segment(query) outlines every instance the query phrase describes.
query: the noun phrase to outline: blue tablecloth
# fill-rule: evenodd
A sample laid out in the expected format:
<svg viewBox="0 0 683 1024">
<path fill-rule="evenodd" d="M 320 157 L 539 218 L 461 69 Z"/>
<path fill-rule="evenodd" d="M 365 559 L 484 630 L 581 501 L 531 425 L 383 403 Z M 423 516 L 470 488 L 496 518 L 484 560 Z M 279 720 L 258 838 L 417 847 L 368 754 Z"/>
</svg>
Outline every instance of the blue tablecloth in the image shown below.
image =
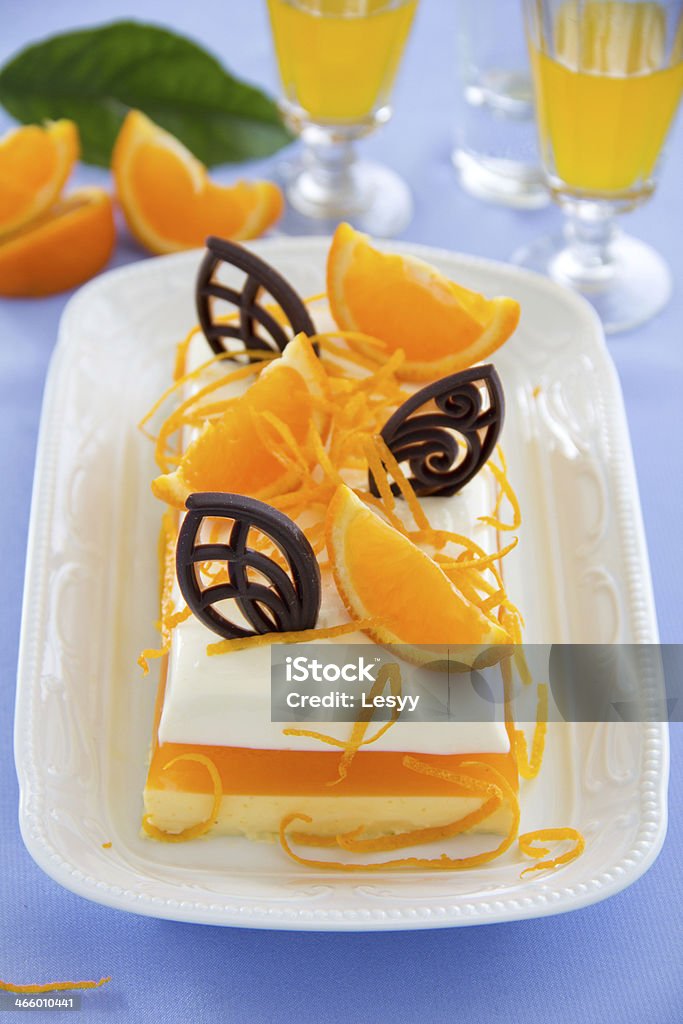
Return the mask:
<svg viewBox="0 0 683 1024">
<path fill-rule="evenodd" d="M 93 905 L 60 888 L 36 867 L 22 845 L 17 824 L 18 793 L 12 758 L 12 716 L 23 569 L 35 445 L 45 373 L 67 295 L 36 301 L 0 301 L 0 461 L 2 564 L 0 612 L 0 977 L 16 982 L 113 976 L 110 986 L 83 997 L 89 1020 L 250 1022 L 279 1020 L 405 1022 L 556 1021 L 672 1024 L 683 1019 L 681 886 L 683 834 L 681 826 L 683 726 L 672 726 L 673 758 L 670 835 L 655 866 L 633 887 L 603 904 L 559 917 L 513 924 L 431 932 L 329 935 L 261 932 L 183 925 L 128 915 Z M 638 472 L 663 641 L 683 641 L 681 511 L 683 496 L 680 450 L 683 384 L 683 132 L 680 125 L 672 138 L 658 196 L 631 218 L 631 230 L 655 245 L 670 261 L 678 287 L 669 309 L 646 327 L 609 342 L 624 390 Z M 517 246 L 560 222 L 556 209 L 526 215 L 482 204 L 459 191 L 449 159 L 452 138 L 457 4 L 444 0 L 422 0 L 397 91 L 395 120 L 364 147 L 403 173 L 415 191 L 416 214 L 405 238 L 505 260 Z M 163 21 L 213 47 L 234 71 L 274 90 L 276 85 L 263 3 L 209 0 L 194 4 L 148 0 L 59 0 L 3 0 L 0 60 L 40 35 L 124 16 Z M 143 257 L 125 235 L 118 244 L 115 265 Z M 79 182 L 107 180 L 106 173 L 84 168 L 75 175 Z M 226 181 L 239 172 L 227 168 Z"/>
</svg>

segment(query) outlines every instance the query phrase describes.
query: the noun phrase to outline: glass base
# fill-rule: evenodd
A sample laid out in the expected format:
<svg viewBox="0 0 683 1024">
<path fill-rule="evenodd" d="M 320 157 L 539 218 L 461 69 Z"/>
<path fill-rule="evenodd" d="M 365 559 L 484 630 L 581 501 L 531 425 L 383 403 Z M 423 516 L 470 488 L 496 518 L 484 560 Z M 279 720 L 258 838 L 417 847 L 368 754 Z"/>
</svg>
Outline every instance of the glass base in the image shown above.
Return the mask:
<svg viewBox="0 0 683 1024">
<path fill-rule="evenodd" d="M 672 285 L 670 270 L 662 257 L 649 244 L 617 231 L 609 245 L 610 262 L 588 271 L 578 260 L 563 235 L 542 238 L 515 252 L 512 257 L 514 263 L 546 275 L 578 292 L 591 303 L 601 320 L 606 334 L 613 334 L 631 329 L 651 319 L 667 304 L 671 295 Z"/>
<path fill-rule="evenodd" d="M 473 153 L 457 147 L 452 154 L 452 161 L 457 171 L 462 188 L 471 195 L 483 200 L 521 209 L 538 209 L 546 206 L 550 201 L 551 196 L 540 169 L 515 160 L 490 157 Z"/>
<path fill-rule="evenodd" d="M 346 221 L 357 229 L 379 237 L 391 237 L 400 233 L 411 220 L 413 213 L 413 202 L 410 189 L 399 175 L 380 164 L 354 160 L 341 187 L 332 188 L 304 161 L 282 164 L 279 169 L 279 177 L 283 183 L 288 204 L 279 226 L 285 234 L 331 234 L 340 221 Z"/>
</svg>

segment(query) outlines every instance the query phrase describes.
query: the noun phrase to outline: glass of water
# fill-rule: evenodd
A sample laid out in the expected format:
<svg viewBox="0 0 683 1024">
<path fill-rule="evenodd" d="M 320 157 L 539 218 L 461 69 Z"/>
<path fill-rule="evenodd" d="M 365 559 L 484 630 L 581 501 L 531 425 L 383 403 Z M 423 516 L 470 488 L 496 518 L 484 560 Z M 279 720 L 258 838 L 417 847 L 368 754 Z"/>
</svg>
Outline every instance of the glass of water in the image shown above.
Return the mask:
<svg viewBox="0 0 683 1024">
<path fill-rule="evenodd" d="M 456 112 L 456 146 L 453 153 L 453 161 L 464 189 L 477 197 L 519 208 L 538 208 L 548 203 L 550 197 L 539 158 L 534 109 L 534 98 L 521 4 L 508 0 L 457 0 L 457 52 L 460 86 Z"/>
</svg>

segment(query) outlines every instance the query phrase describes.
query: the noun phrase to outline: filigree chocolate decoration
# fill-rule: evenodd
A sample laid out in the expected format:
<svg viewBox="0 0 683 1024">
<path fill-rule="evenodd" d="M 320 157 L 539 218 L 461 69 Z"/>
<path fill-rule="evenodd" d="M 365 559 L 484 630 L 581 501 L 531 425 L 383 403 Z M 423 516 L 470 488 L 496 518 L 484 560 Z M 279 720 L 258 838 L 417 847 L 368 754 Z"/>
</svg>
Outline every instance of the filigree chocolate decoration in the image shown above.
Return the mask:
<svg viewBox="0 0 683 1024">
<path fill-rule="evenodd" d="M 267 633 L 309 629 L 315 626 L 321 603 L 320 570 L 314 553 L 306 537 L 297 525 L 283 513 L 260 501 L 237 494 L 204 492 L 191 494 L 186 501 L 187 512 L 179 534 L 176 552 L 176 572 L 181 591 L 193 614 L 209 628 L 227 640 Z M 198 539 L 204 520 L 232 520 L 227 542 L 203 543 Z M 225 561 L 229 581 L 203 587 L 197 568 L 198 563 Z M 248 544 L 252 530 L 268 538 L 281 553 L 287 568 Z M 217 604 L 232 600 L 252 630 L 229 619 Z"/>
<path fill-rule="evenodd" d="M 409 480 L 418 496 L 452 496 L 474 477 L 485 464 L 493 451 L 504 420 L 504 395 L 499 376 L 491 363 L 454 374 L 426 386 L 406 401 L 388 420 L 380 434 L 398 463 L 408 462 L 410 471 Z M 379 494 L 374 477 L 369 473 L 369 488 L 375 496 Z M 395 482 L 391 488 L 397 496 L 401 493 Z"/>
<path fill-rule="evenodd" d="M 209 237 L 206 242 L 207 250 L 200 266 L 196 282 L 196 305 L 201 328 L 214 352 L 219 355 L 227 351 L 224 338 L 233 338 L 242 341 L 245 348 L 277 353 L 283 351 L 291 337 L 301 332 L 311 337 L 315 332 L 314 325 L 303 301 L 289 283 L 272 267 L 246 248 L 216 237 Z M 240 291 L 221 283 L 216 276 L 222 263 L 227 263 L 243 272 L 246 278 Z M 259 303 L 259 293 L 265 290 L 279 306 L 291 327 L 291 336 L 277 318 Z M 237 320 L 222 324 L 215 314 L 214 300 L 221 300 L 236 307 L 239 315 Z M 239 358 L 239 350 L 234 357 Z"/>
</svg>

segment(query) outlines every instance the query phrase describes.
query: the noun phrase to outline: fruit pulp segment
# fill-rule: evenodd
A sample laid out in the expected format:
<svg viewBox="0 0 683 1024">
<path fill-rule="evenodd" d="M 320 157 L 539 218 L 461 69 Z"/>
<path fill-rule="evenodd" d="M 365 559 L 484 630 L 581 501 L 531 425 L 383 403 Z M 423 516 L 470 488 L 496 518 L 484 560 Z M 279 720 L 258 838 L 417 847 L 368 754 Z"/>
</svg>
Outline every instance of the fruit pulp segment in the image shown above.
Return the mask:
<svg viewBox="0 0 683 1024">
<path fill-rule="evenodd" d="M 218 230 L 228 238 L 239 232 L 253 204 L 252 187 L 241 181 L 230 187 L 222 187 L 208 181 L 202 168 L 202 188 L 198 191 L 196 161 L 182 153 L 179 145 L 176 151 L 164 138 L 163 142 L 149 141 L 141 143 L 131 162 L 129 173 L 130 188 L 136 197 L 140 215 L 163 237 L 170 237 L 187 246 L 196 245 L 198 239 Z"/>
<path fill-rule="evenodd" d="M 223 490 L 255 495 L 285 476 L 286 472 L 282 464 L 268 448 L 268 439 L 260 437 L 256 432 L 256 424 L 261 423 L 264 412 L 270 413 L 288 427 L 297 442 L 303 443 L 311 416 L 311 398 L 305 383 L 298 372 L 286 366 L 277 365 L 271 373 L 265 373 L 224 413 L 224 418 L 208 429 L 206 435 L 201 435 L 189 449 L 182 466 L 188 483 L 196 490 Z"/>
<path fill-rule="evenodd" d="M 397 347 L 402 347 L 408 359 L 436 360 L 470 343 L 481 333 L 482 325 L 463 303 L 456 287 L 430 270 L 424 270 L 418 263 L 399 256 L 389 257 L 360 242 L 355 248 L 344 277 L 343 290 L 349 313 L 360 330 L 380 338 L 391 337 Z"/>
<path fill-rule="evenodd" d="M 340 580 L 341 589 L 347 593 L 352 592 L 362 608 L 371 616 L 381 613 L 381 625 L 405 643 L 428 644 L 462 643 L 476 645 L 487 641 L 492 626 L 476 607 L 460 597 L 452 583 L 426 554 L 366 508 L 351 517 L 347 525 L 343 542 L 346 580 Z M 395 579 L 402 577 L 410 584 L 404 588 L 395 586 Z M 390 563 L 393 571 L 388 578 L 382 571 L 382 565 Z M 421 586 L 422 592 L 419 604 L 415 603 L 415 595 Z"/>
</svg>

